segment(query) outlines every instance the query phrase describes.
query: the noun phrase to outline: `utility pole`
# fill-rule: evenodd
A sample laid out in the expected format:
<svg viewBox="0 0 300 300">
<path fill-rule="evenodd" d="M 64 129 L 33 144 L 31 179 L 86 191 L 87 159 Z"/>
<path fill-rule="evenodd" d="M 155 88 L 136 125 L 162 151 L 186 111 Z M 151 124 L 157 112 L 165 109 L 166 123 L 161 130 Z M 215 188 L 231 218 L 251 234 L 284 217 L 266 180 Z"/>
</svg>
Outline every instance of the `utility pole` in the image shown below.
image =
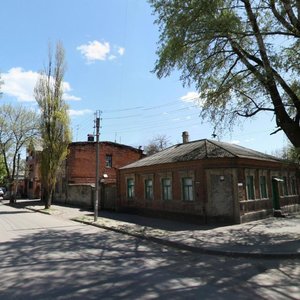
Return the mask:
<svg viewBox="0 0 300 300">
<path fill-rule="evenodd" d="M 96 222 L 98 217 L 99 196 L 99 138 L 100 132 L 99 134 L 100 124 L 100 111 L 96 111 L 95 116 L 96 137 L 96 171 L 95 190 L 94 211 L 94 222 Z"/>
</svg>

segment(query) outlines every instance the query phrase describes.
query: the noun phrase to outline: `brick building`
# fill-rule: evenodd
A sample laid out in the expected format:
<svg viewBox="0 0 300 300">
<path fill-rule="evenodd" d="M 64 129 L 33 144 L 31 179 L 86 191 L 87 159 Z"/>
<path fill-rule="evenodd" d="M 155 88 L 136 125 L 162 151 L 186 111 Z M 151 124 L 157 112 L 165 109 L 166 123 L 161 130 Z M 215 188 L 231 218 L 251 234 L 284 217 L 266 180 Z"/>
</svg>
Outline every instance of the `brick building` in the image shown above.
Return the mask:
<svg viewBox="0 0 300 300">
<path fill-rule="evenodd" d="M 69 153 L 66 162 L 66 178 L 69 184 L 88 183 L 95 183 L 96 146 L 96 142 L 74 142 L 69 144 Z M 116 170 L 126 165 L 136 161 L 142 158 L 143 154 L 142 150 L 125 145 L 112 142 L 99 142 L 99 173 L 100 179 L 105 174 L 106 174 L 105 178 L 102 178 L 106 184 L 116 184 Z"/>
<path fill-rule="evenodd" d="M 272 214 L 274 209 L 299 209 L 300 205 L 299 198 L 299 189 L 298 166 L 259 152 L 232 144 L 209 140 L 188 141 L 188 133 L 183 132 L 183 143 L 175 145 L 155 154 L 128 165 L 119 170 L 119 183 L 118 208 L 123 209 L 150 213 L 154 215 L 169 215 L 191 219 L 192 217 L 201 222 L 206 222 L 210 220 L 217 220 L 229 223 L 238 223 L 260 218 Z"/>
<path fill-rule="evenodd" d="M 54 197 L 55 201 L 64 203 L 77 205 L 92 206 L 94 197 L 93 193 L 96 177 L 96 142 L 90 141 L 86 142 L 74 142 L 69 144 L 69 153 L 65 162 L 65 165 L 58 181 Z M 115 208 L 116 192 L 117 170 L 121 167 L 136 161 L 144 157 L 142 150 L 129 146 L 112 142 L 104 141 L 99 143 L 99 174 L 101 193 L 100 198 L 102 208 Z"/>
<path fill-rule="evenodd" d="M 24 188 L 24 194 L 26 194 L 28 198 L 33 199 L 37 198 L 36 199 L 40 198 L 41 189 L 40 172 L 40 163 L 41 147 L 37 146 L 39 147 L 31 147 L 27 149 L 26 162 L 26 169 L 24 183 L 25 187 Z"/>
</svg>

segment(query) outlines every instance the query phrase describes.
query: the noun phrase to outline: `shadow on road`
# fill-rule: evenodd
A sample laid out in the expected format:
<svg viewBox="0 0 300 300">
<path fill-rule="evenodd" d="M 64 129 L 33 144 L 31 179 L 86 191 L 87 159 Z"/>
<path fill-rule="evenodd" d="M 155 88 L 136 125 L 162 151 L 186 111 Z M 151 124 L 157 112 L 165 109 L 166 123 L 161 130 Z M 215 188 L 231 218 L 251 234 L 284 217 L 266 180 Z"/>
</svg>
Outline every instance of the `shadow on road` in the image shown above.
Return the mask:
<svg viewBox="0 0 300 300">
<path fill-rule="evenodd" d="M 85 231 L 89 228 L 82 225 L 81 231 L 77 229 L 67 230 L 57 229 L 41 230 L 36 234 L 29 233 L 11 241 L 0 245 L 0 266 L 2 273 L 0 280 L 0 299 L 7 299 L 179 299 L 266 299 L 265 293 L 277 293 L 279 286 L 288 286 L 293 282 L 298 283 L 298 275 L 288 271 L 277 284 L 259 280 L 260 274 L 280 269 L 279 261 L 269 261 L 265 264 L 260 260 L 237 259 L 214 256 L 193 255 L 189 253 L 177 251 L 158 245 L 145 242 L 141 240 L 112 232 L 99 230 L 92 232 Z M 281 291 L 283 299 L 295 299 L 288 289 Z M 290 264 L 286 263 L 285 268 Z"/>
<path fill-rule="evenodd" d="M 207 230 L 219 227 L 222 225 L 218 224 L 209 225 L 190 223 L 187 221 L 174 221 L 172 220 L 153 217 L 144 216 L 136 214 L 130 213 L 123 213 L 111 211 L 101 210 L 98 213 L 98 217 L 102 217 L 113 220 L 132 223 L 142 226 L 151 227 L 157 229 L 172 231 L 197 230 Z M 16 208 L 26 208 L 27 206 L 34 207 L 44 206 L 44 203 L 38 199 L 36 200 L 30 200 L 18 200 L 16 204 L 11 205 Z M 80 211 L 84 212 L 84 215 L 89 216 L 93 216 L 94 212 L 92 210 L 76 208 Z M 74 207 L 55 203 L 55 207 L 68 208 L 74 208 Z"/>
</svg>

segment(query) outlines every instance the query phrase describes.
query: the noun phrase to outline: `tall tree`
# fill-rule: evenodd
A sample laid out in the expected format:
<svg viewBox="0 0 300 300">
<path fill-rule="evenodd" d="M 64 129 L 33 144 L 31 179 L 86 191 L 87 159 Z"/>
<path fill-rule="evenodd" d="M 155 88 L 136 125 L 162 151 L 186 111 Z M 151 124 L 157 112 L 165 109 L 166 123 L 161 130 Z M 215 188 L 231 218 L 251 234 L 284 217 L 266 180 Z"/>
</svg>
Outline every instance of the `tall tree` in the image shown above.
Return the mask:
<svg viewBox="0 0 300 300">
<path fill-rule="evenodd" d="M 261 112 L 269 112 L 275 115 L 277 129 L 273 133 L 283 130 L 290 141 L 295 147 L 300 148 L 300 83 L 299 79 L 300 37 L 300 1 L 286 0 L 205 0 L 199 1 L 189 0 L 149 0 L 157 17 L 157 22 L 161 31 L 157 62 L 154 69 L 159 78 L 169 75 L 171 71 L 177 68 L 181 71 L 181 79 L 186 85 L 195 84 L 200 96 L 201 116 L 210 118 L 216 125 L 232 126 L 239 117 L 252 117 Z"/>
<path fill-rule="evenodd" d="M 70 143 L 71 139 L 69 124 L 69 119 L 67 111 L 68 107 L 63 99 L 63 82 L 65 70 L 65 53 L 62 45 L 59 41 L 56 46 L 55 56 L 53 55 L 51 49 L 49 49 L 49 56 L 48 65 L 45 70 L 41 73 L 35 88 L 35 97 L 40 109 L 41 113 L 40 128 L 42 141 L 41 168 L 42 194 L 43 199 L 45 202 L 45 208 L 50 208 L 52 200 L 52 196 L 56 181 L 56 176 L 61 164 L 66 157 L 68 152 L 68 144 Z"/>
<path fill-rule="evenodd" d="M 17 158 L 22 148 L 28 145 L 33 138 L 37 136 L 38 132 L 38 114 L 21 106 L 14 106 L 7 104 L 1 106 L 0 113 L 0 149 L 4 164 L 7 182 L 10 190 L 10 202 L 14 203 L 16 199 L 16 196 L 13 189 L 17 166 Z"/>
</svg>

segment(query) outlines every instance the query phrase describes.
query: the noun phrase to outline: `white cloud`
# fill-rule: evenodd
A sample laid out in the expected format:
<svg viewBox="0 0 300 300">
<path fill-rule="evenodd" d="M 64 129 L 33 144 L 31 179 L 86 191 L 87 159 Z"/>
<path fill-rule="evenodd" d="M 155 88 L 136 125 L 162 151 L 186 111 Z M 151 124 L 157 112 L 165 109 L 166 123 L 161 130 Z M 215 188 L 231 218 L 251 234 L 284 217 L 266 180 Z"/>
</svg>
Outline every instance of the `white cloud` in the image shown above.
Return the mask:
<svg viewBox="0 0 300 300">
<path fill-rule="evenodd" d="M 71 95 L 67 93 L 63 93 L 63 99 L 66 101 L 80 101 L 81 99 L 82 98 L 72 95 Z"/>
<path fill-rule="evenodd" d="M 29 71 L 25 71 L 21 68 L 17 67 L 15 68 L 11 68 L 7 73 L 3 73 L 2 76 L 4 83 L 2 89 L 3 93 L 7 94 L 10 96 L 16 97 L 18 101 L 35 101 L 33 94 L 34 87 L 37 81 L 39 75 L 37 72 Z"/>
<path fill-rule="evenodd" d="M 180 98 L 183 102 L 194 103 L 200 106 L 204 106 L 203 105 L 205 101 L 204 97 L 200 94 L 196 92 L 188 92 L 188 93 Z"/>
<path fill-rule="evenodd" d="M 118 52 L 120 56 L 123 56 L 125 52 L 125 48 L 123 47 L 119 47 Z"/>
<path fill-rule="evenodd" d="M 117 58 L 115 55 L 111 55 L 107 58 L 110 60 L 113 60 Z"/>
<path fill-rule="evenodd" d="M 92 41 L 90 41 L 86 44 L 79 45 L 76 49 L 84 56 L 88 63 L 92 63 L 96 61 L 98 61 L 113 60 L 117 58 L 117 56 L 123 56 L 125 52 L 125 48 L 123 47 L 116 46 L 112 47 L 111 46 L 109 42 L 100 42 L 96 40 Z"/>
<path fill-rule="evenodd" d="M 71 110 L 68 110 L 70 116 L 80 116 L 93 113 L 93 111 L 89 109 L 78 110 L 74 110 L 70 109 Z"/>
<path fill-rule="evenodd" d="M 2 78 L 4 82 L 2 89 L 3 93 L 13 97 L 17 98 L 18 101 L 25 102 L 30 102 L 35 101 L 34 94 L 34 88 L 38 79 L 40 74 L 38 72 L 30 71 L 26 71 L 19 67 L 15 67 L 10 69 L 7 73 L 2 73 Z M 70 84 L 67 82 L 63 82 L 63 89 L 64 93 L 63 96 L 65 100 L 70 100 L 77 101 L 81 98 L 69 94 L 72 90 Z"/>
<path fill-rule="evenodd" d="M 72 91 L 72 89 L 69 83 L 67 82 L 63 82 L 63 99 L 66 101 L 80 101 L 81 99 L 82 98 L 72 95 L 71 95 L 68 93 Z"/>
<path fill-rule="evenodd" d="M 199 100 L 200 98 L 200 94 L 196 92 L 188 92 L 188 93 L 180 98 L 182 101 L 187 102 L 194 102 L 195 100 Z"/>
<path fill-rule="evenodd" d="M 89 62 L 91 62 L 97 60 L 105 60 L 107 59 L 110 52 L 110 44 L 107 42 L 102 43 L 98 41 L 95 40 L 91 42 L 88 42 L 88 44 L 84 44 L 77 47 L 77 51 L 78 49 L 84 56 L 87 60 Z"/>
</svg>

